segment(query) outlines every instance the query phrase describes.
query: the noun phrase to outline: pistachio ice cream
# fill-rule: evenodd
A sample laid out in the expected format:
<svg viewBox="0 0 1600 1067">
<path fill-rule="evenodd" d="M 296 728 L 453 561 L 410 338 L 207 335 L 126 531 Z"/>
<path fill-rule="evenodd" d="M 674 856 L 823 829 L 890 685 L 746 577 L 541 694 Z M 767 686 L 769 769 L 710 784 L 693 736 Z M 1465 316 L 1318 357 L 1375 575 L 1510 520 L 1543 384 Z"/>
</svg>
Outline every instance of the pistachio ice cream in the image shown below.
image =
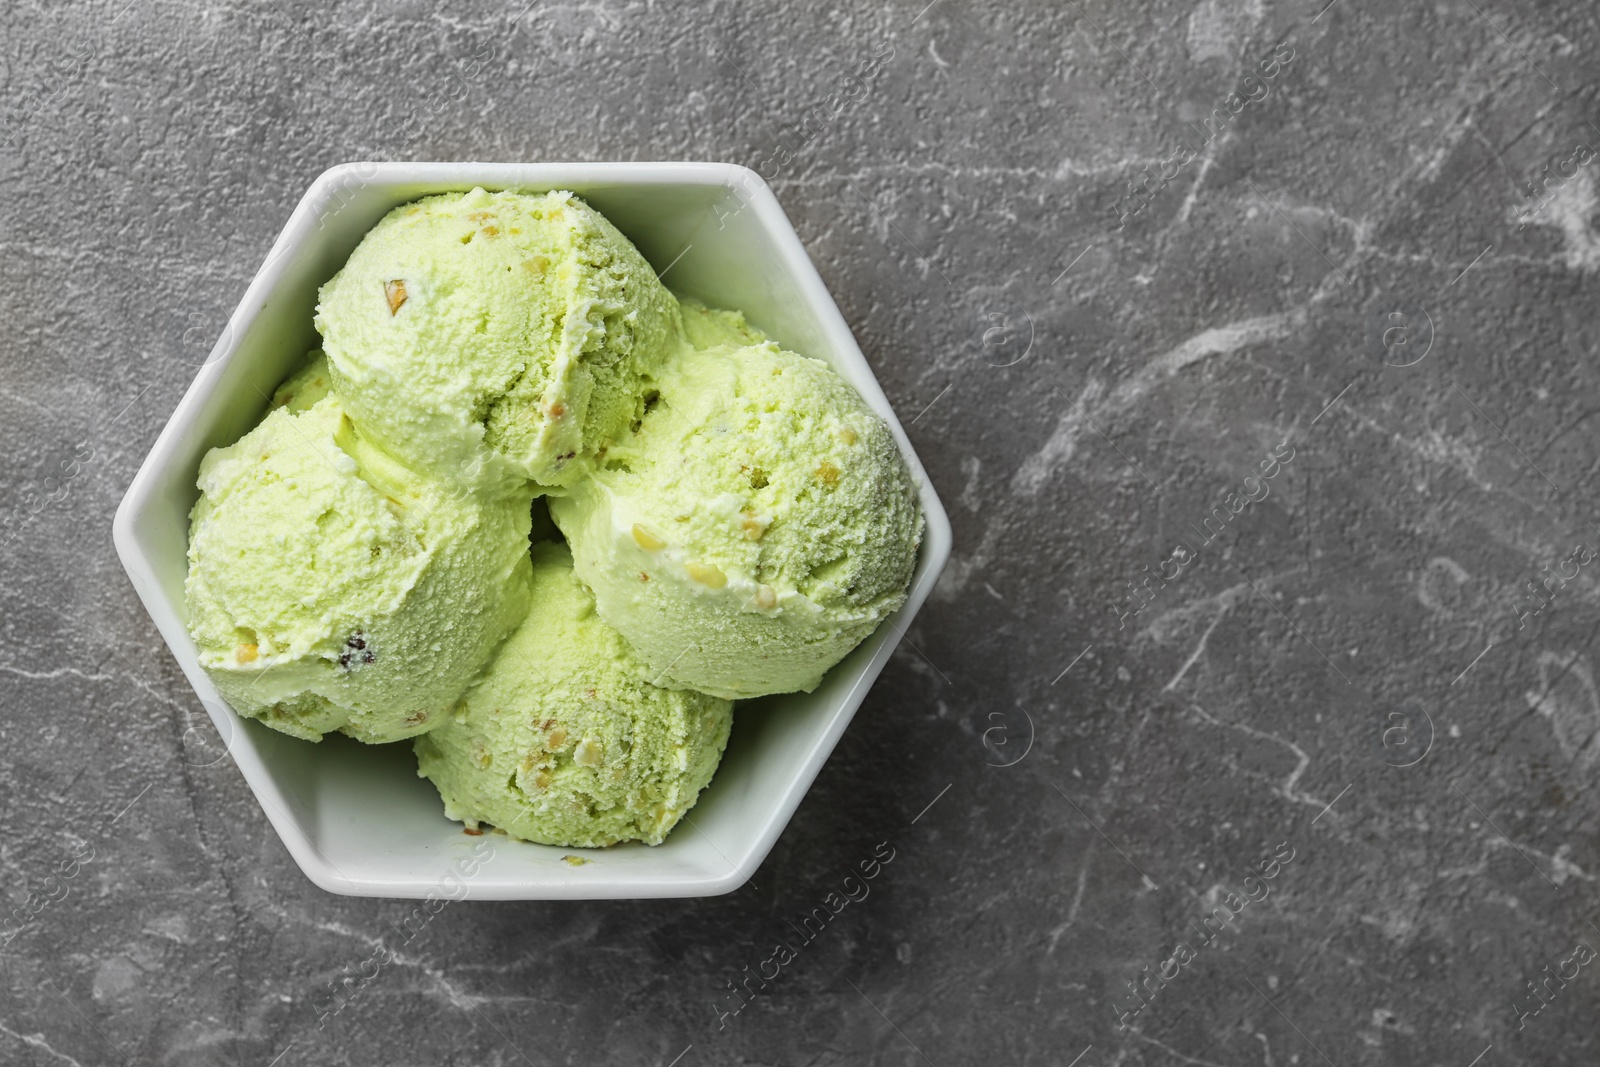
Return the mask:
<svg viewBox="0 0 1600 1067">
<path fill-rule="evenodd" d="M 468 691 L 457 714 L 414 743 L 421 775 L 430 779 L 441 793 L 447 816 L 475 828 L 489 824 L 523 840 L 574 847 L 595 847 L 635 840 L 659 844 L 710 781 L 729 737 L 733 706 L 725 699 L 652 685 L 624 640 L 595 613 L 593 597 L 575 576 L 566 546 L 546 543 L 533 548 L 533 608 L 505 643 L 484 679 Z"/>
<path fill-rule="evenodd" d="M 645 379 L 673 350 L 678 333 L 677 303 L 642 256 L 610 222 L 568 192 L 533 195 L 475 190 L 426 198 L 395 209 L 367 234 L 342 270 L 322 288 L 316 323 L 330 361 L 335 389 L 362 430 L 403 463 L 482 488 L 525 479 L 561 486 L 581 477 L 587 459 L 624 433 L 635 418 Z"/>
<path fill-rule="evenodd" d="M 607 450 L 590 476 L 550 501 L 551 514 L 572 546 L 578 576 L 594 590 L 600 616 L 622 633 L 651 671 L 671 684 L 734 699 L 815 688 L 825 673 L 903 603 L 923 525 L 913 480 L 888 427 L 828 365 L 763 342 L 740 345 L 743 320 L 692 312 L 689 330 L 712 347 L 686 350 L 659 374 L 635 429 Z"/>
<path fill-rule="evenodd" d="M 186 601 L 201 664 L 235 710 L 291 735 L 313 740 L 335 730 L 372 743 L 406 738 L 435 727 L 527 609 L 529 500 L 462 497 L 402 466 L 362 436 L 327 386 L 327 368 L 319 359 L 278 391 L 279 405 L 236 444 L 210 452 L 200 464 L 200 498 L 192 511 Z"/>
<path fill-rule="evenodd" d="M 191 523 L 185 603 L 200 662 L 235 711 L 307 741 L 337 731 L 372 744 L 412 738 L 420 774 L 433 781 L 450 819 L 565 848 L 662 841 L 707 787 L 729 739 L 734 699 L 809 690 L 905 601 L 923 526 L 915 483 L 888 425 L 827 364 L 780 348 L 738 313 L 675 298 L 624 235 L 573 194 L 474 191 L 426 197 L 388 213 L 321 290 L 315 321 L 323 347 L 273 393 L 269 410 L 254 430 L 202 459 Z"/>
</svg>

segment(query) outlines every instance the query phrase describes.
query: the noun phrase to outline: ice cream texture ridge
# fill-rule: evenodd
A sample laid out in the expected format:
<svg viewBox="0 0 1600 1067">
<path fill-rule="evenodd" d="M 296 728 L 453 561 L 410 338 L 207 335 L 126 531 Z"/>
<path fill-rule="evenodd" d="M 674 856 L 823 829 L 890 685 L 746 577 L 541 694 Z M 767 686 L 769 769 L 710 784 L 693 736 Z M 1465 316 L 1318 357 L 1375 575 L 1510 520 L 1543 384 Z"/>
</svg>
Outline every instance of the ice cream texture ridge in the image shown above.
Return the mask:
<svg viewBox="0 0 1600 1067">
<path fill-rule="evenodd" d="M 924 527 L 914 480 L 888 426 L 827 363 L 785 350 L 739 314 L 674 296 L 624 235 L 574 194 L 472 191 L 431 196 L 394 209 L 372 229 L 321 292 L 314 322 L 323 342 L 276 391 L 262 420 L 235 443 L 210 450 L 200 464 L 188 549 L 186 612 L 202 667 L 237 713 L 309 742 L 335 731 L 371 744 L 412 738 L 420 773 L 438 789 L 448 818 L 531 842 L 575 848 L 662 841 L 711 781 L 731 732 L 733 700 L 810 689 L 904 602 Z"/>
</svg>

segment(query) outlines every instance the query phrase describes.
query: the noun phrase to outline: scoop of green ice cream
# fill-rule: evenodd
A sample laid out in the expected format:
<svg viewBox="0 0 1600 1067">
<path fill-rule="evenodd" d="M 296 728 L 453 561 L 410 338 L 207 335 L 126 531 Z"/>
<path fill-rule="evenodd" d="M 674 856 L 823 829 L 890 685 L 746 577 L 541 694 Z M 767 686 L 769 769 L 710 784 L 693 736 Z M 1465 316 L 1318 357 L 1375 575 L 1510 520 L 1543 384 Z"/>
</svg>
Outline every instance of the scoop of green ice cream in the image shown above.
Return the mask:
<svg viewBox="0 0 1600 1067">
<path fill-rule="evenodd" d="M 192 511 L 186 603 L 202 664 L 233 708 L 287 734 L 314 740 L 335 729 L 370 743 L 407 738 L 437 725 L 527 609 L 529 498 L 468 499 L 408 470 L 359 435 L 334 394 L 300 407 L 316 391 L 317 363 L 287 382 L 279 406 L 235 445 L 210 451 L 199 468 L 201 497 Z"/>
<path fill-rule="evenodd" d="M 603 217 L 568 192 L 534 195 L 478 190 L 434 196 L 395 209 L 366 235 L 343 269 L 321 289 L 317 320 L 331 364 L 335 388 L 362 430 L 406 464 L 478 487 L 530 478 L 544 485 L 567 484 L 581 475 L 585 459 L 625 432 L 636 416 L 642 381 L 673 349 L 678 335 L 677 303 L 633 245 Z"/>
<path fill-rule="evenodd" d="M 687 351 L 661 372 L 636 430 L 610 447 L 590 478 L 550 501 L 551 514 L 571 544 L 578 574 L 594 591 L 600 616 L 622 633 L 649 668 L 674 684 L 733 699 L 815 688 L 822 676 L 904 601 L 923 525 L 913 481 L 888 427 L 827 364 L 763 344 Z M 686 311 L 690 337 L 726 338 L 734 325 Z"/>
<path fill-rule="evenodd" d="M 697 693 L 664 689 L 650 684 L 622 638 L 595 614 L 592 596 L 574 576 L 570 555 L 564 546 L 544 543 L 533 550 L 533 606 L 523 623 L 506 641 L 485 677 L 468 692 L 457 715 L 414 743 L 421 775 L 432 780 L 443 798 L 447 816 L 473 827 L 488 823 L 524 840 L 561 846 L 598 847 L 635 839 L 658 845 L 697 798 L 717 767 L 731 729 L 732 707 L 728 701 Z"/>
</svg>

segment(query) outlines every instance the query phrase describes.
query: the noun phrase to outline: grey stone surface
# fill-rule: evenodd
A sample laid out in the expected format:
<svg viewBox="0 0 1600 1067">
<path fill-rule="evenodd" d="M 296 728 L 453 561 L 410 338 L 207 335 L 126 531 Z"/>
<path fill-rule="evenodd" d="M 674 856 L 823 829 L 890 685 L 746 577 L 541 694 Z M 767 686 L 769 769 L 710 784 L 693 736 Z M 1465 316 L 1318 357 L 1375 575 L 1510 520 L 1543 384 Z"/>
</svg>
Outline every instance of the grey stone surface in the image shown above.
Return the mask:
<svg viewBox="0 0 1600 1067">
<path fill-rule="evenodd" d="M 8 1064 L 1038 1064 L 1123 1065 L 1591 1064 L 1600 1059 L 1596 965 L 1553 979 L 1581 942 L 1598 950 L 1596 568 L 1561 561 L 1600 541 L 1596 510 L 1596 170 L 1578 144 L 1600 144 L 1595 11 L 1583 4 L 1456 0 L 1433 3 L 1088 0 L 977 9 L 955 1 L 828 5 L 284 3 L 18 3 L 1 7 L 0 430 L 6 545 L 0 565 L 0 863 L 9 917 L 0 954 L 0 1060 Z M 948 573 L 765 865 L 741 891 L 707 901 L 451 904 L 321 1027 L 327 987 L 386 946 L 411 904 L 329 897 L 301 877 L 229 761 L 197 768 L 179 754 L 199 708 L 115 561 L 109 526 L 118 499 L 303 189 L 327 165 L 357 159 L 723 159 L 765 168 L 950 507 L 957 545 Z M 881 841 L 896 851 L 884 873 L 735 1016 L 728 992 Z M 1195 929 L 1279 847 L 1294 856 L 1213 941 Z M 1180 941 L 1194 953 L 1141 1013 L 1126 983 L 1169 959 Z M 1278 448 L 1286 455 L 1268 482 L 1245 480 Z M 875 54 L 882 69 L 843 96 Z M 1523 591 L 1551 567 L 1543 601 Z"/>
</svg>

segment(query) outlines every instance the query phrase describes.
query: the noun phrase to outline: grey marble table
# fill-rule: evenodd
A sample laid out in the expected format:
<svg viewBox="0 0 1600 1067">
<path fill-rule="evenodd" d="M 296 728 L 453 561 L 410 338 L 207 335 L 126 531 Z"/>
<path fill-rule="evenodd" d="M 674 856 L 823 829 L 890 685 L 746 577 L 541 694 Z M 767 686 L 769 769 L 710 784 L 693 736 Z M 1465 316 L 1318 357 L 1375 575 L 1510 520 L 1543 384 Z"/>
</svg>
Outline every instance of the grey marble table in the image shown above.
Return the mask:
<svg viewBox="0 0 1600 1067">
<path fill-rule="evenodd" d="M 38 3 L 1 7 L 0 432 L 5 551 L 0 564 L 0 860 L 6 903 L 0 1060 L 7 1064 L 584 1064 L 1573 1065 L 1600 1060 L 1595 769 L 1600 757 L 1596 368 L 1597 18 L 1582 3 L 1092 0 L 977 8 L 952 0 L 820 5 L 645 3 Z M 199 707 L 125 579 L 109 540 L 114 506 L 295 202 L 316 173 L 340 160 L 736 160 L 768 174 L 951 510 L 957 545 L 947 573 L 779 843 L 749 884 L 725 898 L 643 902 L 457 904 L 440 913 L 343 1011 L 318 1026 L 317 991 L 391 942 L 407 903 L 327 896 L 300 875 L 232 766 L 175 759 Z M 731 996 L 780 938 L 883 841 L 896 858 L 774 981 Z"/>
</svg>

